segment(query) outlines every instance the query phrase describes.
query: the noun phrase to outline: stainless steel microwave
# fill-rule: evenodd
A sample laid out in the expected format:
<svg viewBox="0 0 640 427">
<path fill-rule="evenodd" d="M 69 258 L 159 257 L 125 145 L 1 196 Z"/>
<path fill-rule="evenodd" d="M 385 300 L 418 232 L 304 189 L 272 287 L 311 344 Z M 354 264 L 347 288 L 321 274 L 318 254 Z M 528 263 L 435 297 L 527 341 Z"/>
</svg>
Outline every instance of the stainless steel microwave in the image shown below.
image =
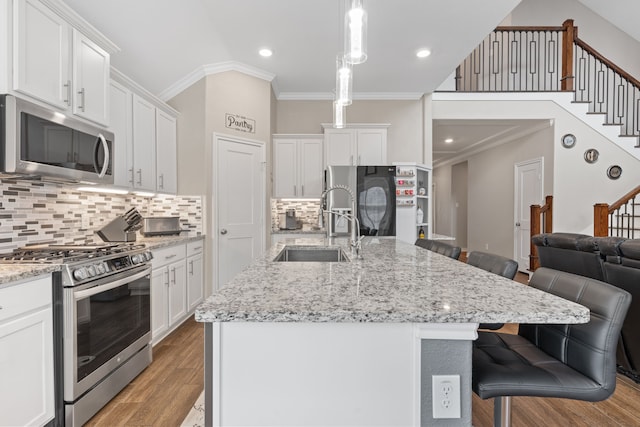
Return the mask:
<svg viewBox="0 0 640 427">
<path fill-rule="evenodd" d="M 43 178 L 73 182 L 83 182 L 99 184 L 113 184 L 113 159 L 114 137 L 113 133 L 11 95 L 0 95 L 0 168 L 2 173 L 16 175 L 39 176 Z"/>
</svg>

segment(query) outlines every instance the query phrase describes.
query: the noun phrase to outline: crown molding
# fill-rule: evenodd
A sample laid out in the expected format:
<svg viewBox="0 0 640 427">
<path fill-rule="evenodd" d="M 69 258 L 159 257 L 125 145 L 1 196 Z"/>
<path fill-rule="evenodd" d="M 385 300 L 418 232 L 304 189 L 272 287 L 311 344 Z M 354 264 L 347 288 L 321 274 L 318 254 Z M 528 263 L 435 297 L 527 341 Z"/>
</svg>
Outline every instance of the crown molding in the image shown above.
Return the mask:
<svg viewBox="0 0 640 427">
<path fill-rule="evenodd" d="M 162 100 L 167 101 L 183 91 L 201 79 L 207 76 L 230 71 L 236 71 L 254 77 L 271 82 L 277 99 L 278 95 L 276 88 L 278 86 L 273 84 L 276 76 L 272 73 L 235 61 L 225 61 L 220 63 L 204 65 L 197 68 L 175 83 L 163 91 L 158 95 Z"/>
<path fill-rule="evenodd" d="M 112 66 L 110 72 L 111 79 L 117 82 L 138 94 L 144 96 L 147 100 L 151 102 L 156 106 L 175 117 L 177 117 L 180 113 L 169 105 L 164 101 L 121 72 Z"/>
<path fill-rule="evenodd" d="M 424 94 L 416 92 L 364 92 L 356 93 L 354 92 L 352 96 L 353 100 L 420 100 Z M 332 100 L 334 99 L 334 92 L 281 92 L 277 98 L 279 100 L 299 100 L 303 101 Z"/>
<path fill-rule="evenodd" d="M 108 52 L 111 55 L 120 51 L 121 49 L 103 34 L 90 24 L 76 12 L 61 0 L 41 0 L 42 3 L 59 15 L 73 27 L 78 30 Z"/>
</svg>

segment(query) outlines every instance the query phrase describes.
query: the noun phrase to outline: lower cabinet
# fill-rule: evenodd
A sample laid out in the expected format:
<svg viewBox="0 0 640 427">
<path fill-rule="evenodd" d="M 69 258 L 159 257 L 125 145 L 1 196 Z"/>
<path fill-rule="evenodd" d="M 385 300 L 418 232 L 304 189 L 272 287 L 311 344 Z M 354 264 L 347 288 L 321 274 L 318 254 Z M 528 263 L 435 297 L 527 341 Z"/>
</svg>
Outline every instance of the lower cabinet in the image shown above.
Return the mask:
<svg viewBox="0 0 640 427">
<path fill-rule="evenodd" d="M 0 407 L 9 410 L 0 410 L 0 426 L 37 426 L 46 424 L 54 418 L 54 395 L 52 285 L 51 277 L 47 275 L 32 280 L 16 282 L 0 289 L 0 379 Z"/>
<path fill-rule="evenodd" d="M 185 244 L 179 244 L 161 249 L 153 250 L 151 285 L 151 321 L 152 339 L 153 345 L 157 343 L 186 319 L 203 299 L 203 272 L 202 241 L 196 241 Z"/>
</svg>

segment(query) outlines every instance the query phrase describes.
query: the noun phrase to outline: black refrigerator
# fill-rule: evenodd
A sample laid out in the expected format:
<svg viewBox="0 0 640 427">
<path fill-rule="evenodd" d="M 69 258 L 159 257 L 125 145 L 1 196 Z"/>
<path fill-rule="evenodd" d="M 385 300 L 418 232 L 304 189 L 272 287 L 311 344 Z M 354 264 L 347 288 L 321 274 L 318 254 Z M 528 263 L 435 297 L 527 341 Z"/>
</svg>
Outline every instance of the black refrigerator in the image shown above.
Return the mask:
<svg viewBox="0 0 640 427">
<path fill-rule="evenodd" d="M 357 214 L 360 225 L 360 235 L 373 236 L 396 236 L 396 217 L 395 166 L 386 166 L 328 166 L 325 172 L 324 190 L 326 190 L 337 185 L 347 186 L 352 192 L 356 199 Z M 326 210 L 341 213 L 351 213 L 352 204 L 348 193 L 340 190 L 328 192 L 326 200 Z M 349 235 L 349 223 L 337 215 L 329 215 L 328 222 L 330 236 Z"/>
</svg>

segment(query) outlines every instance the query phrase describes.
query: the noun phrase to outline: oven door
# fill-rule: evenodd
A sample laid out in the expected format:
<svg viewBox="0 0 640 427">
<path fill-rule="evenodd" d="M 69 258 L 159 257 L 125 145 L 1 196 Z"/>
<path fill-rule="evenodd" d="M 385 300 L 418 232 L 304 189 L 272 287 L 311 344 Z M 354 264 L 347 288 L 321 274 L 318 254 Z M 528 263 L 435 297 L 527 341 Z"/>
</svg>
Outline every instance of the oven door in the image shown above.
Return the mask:
<svg viewBox="0 0 640 427">
<path fill-rule="evenodd" d="M 150 322 L 150 281 L 151 267 L 145 265 L 76 288 L 65 288 L 63 305 L 64 315 L 64 401 L 73 402 L 151 342 Z"/>
</svg>

